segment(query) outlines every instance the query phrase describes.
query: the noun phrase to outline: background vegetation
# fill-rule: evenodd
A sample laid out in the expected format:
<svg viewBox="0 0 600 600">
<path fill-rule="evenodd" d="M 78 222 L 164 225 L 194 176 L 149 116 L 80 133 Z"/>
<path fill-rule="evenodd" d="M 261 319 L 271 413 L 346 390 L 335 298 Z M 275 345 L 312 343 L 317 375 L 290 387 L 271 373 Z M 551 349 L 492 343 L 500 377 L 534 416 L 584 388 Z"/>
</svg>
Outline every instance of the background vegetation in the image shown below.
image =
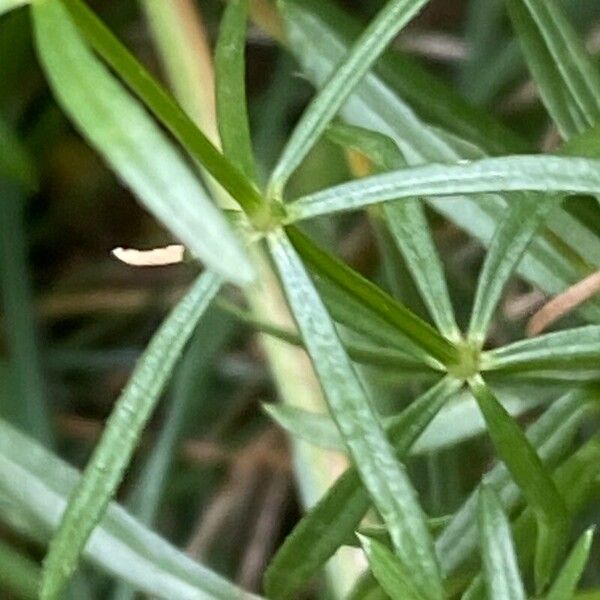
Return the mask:
<svg viewBox="0 0 600 600">
<path fill-rule="evenodd" d="M 600 442 L 597 413 L 600 348 L 600 302 L 595 295 L 600 257 L 600 138 L 599 3 L 595 0 L 346 1 L 326 0 L 236 1 L 150 0 L 128 1 L 0 0 L 0 598 L 132 598 L 138 593 L 164 598 L 320 598 L 440 600 L 444 598 L 600 598 L 600 549 L 592 534 L 600 515 Z M 151 249 L 180 241 L 189 249 L 182 263 L 144 268 L 123 264 L 110 253 L 116 247 Z M 564 316 L 554 304 L 530 320 L 548 301 L 569 289 Z"/>
</svg>

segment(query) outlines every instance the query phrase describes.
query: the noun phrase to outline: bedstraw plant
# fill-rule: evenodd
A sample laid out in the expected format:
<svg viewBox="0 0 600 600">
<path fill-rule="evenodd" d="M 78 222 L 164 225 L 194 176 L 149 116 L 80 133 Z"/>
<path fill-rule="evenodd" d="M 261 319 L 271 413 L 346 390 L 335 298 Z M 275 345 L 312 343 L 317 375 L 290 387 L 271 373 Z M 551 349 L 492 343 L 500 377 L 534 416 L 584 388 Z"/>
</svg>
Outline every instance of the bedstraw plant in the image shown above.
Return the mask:
<svg viewBox="0 0 600 600">
<path fill-rule="evenodd" d="M 518 276 L 548 296 L 558 296 L 594 274 L 600 264 L 599 211 L 600 187 L 600 72 L 570 17 L 568 4 L 557 0 L 470 0 L 467 32 L 470 52 L 455 90 L 391 46 L 402 30 L 426 8 L 427 0 L 388 0 L 361 26 L 332 0 L 228 1 L 224 7 L 214 54 L 216 94 L 204 98 L 194 61 L 200 60 L 180 19 L 181 1 L 141 0 L 172 91 L 161 83 L 83 0 L 0 0 L 0 13 L 28 10 L 38 61 L 60 109 L 131 193 L 186 249 L 188 267 L 200 273 L 152 337 L 118 399 L 81 474 L 58 458 L 48 415 L 51 404 L 38 376 L 31 324 L 21 313 L 32 302 L 18 269 L 25 268 L 21 205 L 37 184 L 34 165 L 8 121 L 0 123 L 0 239 L 5 330 L 18 381 L 0 426 L 0 518 L 16 534 L 48 545 L 41 568 L 5 542 L 0 547 L 0 580 L 18 596 L 48 599 L 105 597 L 101 587 L 75 576 L 83 561 L 121 581 L 110 597 L 131 599 L 136 591 L 165 599 L 299 598 L 313 588 L 314 579 L 327 569 L 330 595 L 352 599 L 435 600 L 455 598 L 496 600 L 598 598 L 599 591 L 577 592 L 591 552 L 600 481 L 600 438 L 597 415 L 600 397 L 600 300 L 589 290 L 578 299 L 568 295 L 568 326 L 520 339 L 493 335 L 506 286 Z M 190 338 L 199 327 L 214 302 L 261 335 L 281 401 L 266 405 L 266 412 L 289 437 L 306 510 L 274 551 L 255 595 L 195 561 L 151 530 L 184 414 L 170 402 L 162 432 L 138 483 L 143 502 L 122 507 L 114 499 L 148 424 Z M 270 170 L 252 142 L 246 95 L 246 40 L 252 19 L 280 44 L 315 90 Z M 555 143 L 543 154 L 535 150 L 536 141 L 501 124 L 491 110 L 470 103 L 459 93 L 490 107 L 493 91 L 509 82 L 499 66 L 503 55 L 525 61 L 547 114 Z M 474 437 L 493 448 L 494 464 L 478 471 L 474 484 L 453 503 L 423 504 L 423 469 L 439 460 Z M 486 247 L 467 320 L 447 279 L 432 223 L 444 220 Z M 416 303 L 377 278 L 368 278 L 335 254 L 325 234 L 361 217 L 380 233 L 380 258 L 401 288 L 409 282 L 420 298 Z M 353 177 L 317 190 L 292 179 L 321 144 L 346 159 Z M 316 493 L 307 482 L 321 476 L 331 450 L 344 457 L 345 470 Z M 376 379 L 383 373 L 387 382 L 403 382 L 404 401 L 384 412 Z M 330 561 L 342 547 L 352 547 L 361 559 Z M 468 469 L 464 451 L 453 465 L 455 479 Z M 295 368 L 306 369 L 296 382 L 286 379 Z M 600 574 L 591 563 L 586 587 Z"/>
</svg>

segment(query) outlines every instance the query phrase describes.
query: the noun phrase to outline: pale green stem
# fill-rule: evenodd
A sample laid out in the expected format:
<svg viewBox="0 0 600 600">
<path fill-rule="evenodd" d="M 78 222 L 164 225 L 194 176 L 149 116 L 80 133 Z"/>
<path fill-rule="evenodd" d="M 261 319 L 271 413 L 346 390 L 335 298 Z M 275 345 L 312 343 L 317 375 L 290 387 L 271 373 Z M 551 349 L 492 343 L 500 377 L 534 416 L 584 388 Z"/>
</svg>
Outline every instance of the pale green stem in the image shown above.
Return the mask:
<svg viewBox="0 0 600 600">
<path fill-rule="evenodd" d="M 217 133 L 212 63 L 195 4 L 192 0 L 139 0 L 148 17 L 154 39 L 169 81 L 180 103 L 210 138 Z M 261 336 L 261 341 L 281 398 L 285 403 L 312 411 L 326 411 L 325 402 L 311 365 L 303 350 L 266 336 Z M 346 459 L 338 453 L 321 450 L 301 442 L 293 445 L 294 465 L 304 506 L 312 506 L 347 466 Z M 268 319 L 280 326 L 289 327 L 292 321 L 278 281 L 265 257 L 257 251 L 254 256 L 260 284 L 248 291 L 247 298 L 257 318 Z M 331 590 L 336 598 L 343 598 L 367 563 L 355 549 L 344 549 L 329 563 L 328 574 Z M 217 200 L 223 206 L 230 205 L 221 190 L 212 188 Z"/>
</svg>

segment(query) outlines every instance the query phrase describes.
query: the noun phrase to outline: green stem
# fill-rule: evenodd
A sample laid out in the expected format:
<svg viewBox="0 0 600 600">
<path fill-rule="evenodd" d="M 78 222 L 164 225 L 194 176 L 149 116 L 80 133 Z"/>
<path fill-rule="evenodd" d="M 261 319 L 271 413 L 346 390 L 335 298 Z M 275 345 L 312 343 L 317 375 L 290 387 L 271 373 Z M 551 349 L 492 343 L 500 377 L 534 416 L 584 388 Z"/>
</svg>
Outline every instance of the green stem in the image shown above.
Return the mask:
<svg viewBox="0 0 600 600">
<path fill-rule="evenodd" d="M 223 156 L 167 91 L 161 86 L 111 32 L 81 0 L 61 0 L 85 38 L 98 53 L 120 76 L 129 87 L 167 128 L 190 154 L 196 160 L 221 184 L 251 217 L 261 222 L 265 219 L 266 205 L 259 192 L 245 177 L 242 173 Z"/>
<path fill-rule="evenodd" d="M 216 131 L 216 119 L 212 102 L 206 103 L 197 90 L 203 86 L 213 87 L 213 82 L 201 80 L 202 71 L 190 66 L 203 60 L 195 51 L 198 41 L 193 35 L 195 29 L 191 26 L 168 32 L 169 24 L 182 21 L 180 12 L 186 9 L 194 0 L 182 0 L 165 2 L 161 0 L 142 0 L 143 5 L 161 2 L 160 38 L 164 41 L 158 43 L 169 81 L 179 80 L 175 90 L 178 99 L 197 123 L 208 123 L 209 130 Z M 304 351 L 263 335 L 261 341 L 282 401 L 306 410 L 324 411 L 325 404 L 320 388 Z M 293 441 L 293 461 L 303 504 L 307 508 L 315 504 L 347 466 L 347 460 L 337 452 L 327 452 L 305 443 Z M 261 286 L 253 286 L 246 291 L 252 312 L 261 321 L 273 321 L 284 328 L 293 323 L 280 289 L 279 283 L 269 263 L 260 252 L 253 253 Z M 366 565 L 361 556 L 353 549 L 343 548 L 328 562 L 327 573 L 330 589 L 334 598 L 343 598 Z M 178 36 L 182 36 L 182 42 L 176 45 L 168 45 L 165 41 Z M 165 50 L 170 47 L 169 60 L 165 60 Z M 177 69 L 184 64 L 188 65 L 184 72 Z M 256 9 L 261 2 L 253 2 L 252 6 Z M 223 205 L 223 198 L 219 195 L 219 201 Z"/>
</svg>

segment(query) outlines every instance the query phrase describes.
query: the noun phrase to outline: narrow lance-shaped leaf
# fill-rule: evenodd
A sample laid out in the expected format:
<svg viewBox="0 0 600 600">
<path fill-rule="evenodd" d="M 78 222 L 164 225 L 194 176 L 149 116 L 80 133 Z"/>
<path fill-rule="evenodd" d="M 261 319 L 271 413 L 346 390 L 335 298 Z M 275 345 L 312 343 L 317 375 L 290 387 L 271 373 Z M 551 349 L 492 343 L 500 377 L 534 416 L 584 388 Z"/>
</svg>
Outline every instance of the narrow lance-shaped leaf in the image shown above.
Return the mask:
<svg viewBox="0 0 600 600">
<path fill-rule="evenodd" d="M 60 527 L 51 542 L 45 562 L 41 596 L 44 600 L 54 600 L 59 598 L 66 583 L 76 568 L 83 550 L 94 528 L 104 513 L 120 482 L 137 444 L 140 436 L 158 401 L 186 342 L 203 314 L 222 284 L 219 276 L 208 273 L 202 275 L 163 323 L 150 342 L 109 418 L 106 428 L 64 513 Z"/>
<path fill-rule="evenodd" d="M 222 155 L 171 96 L 148 72 L 145 68 L 120 42 L 86 5 L 82 0 L 59 0 L 68 10 L 73 20 L 85 38 L 99 55 L 106 61 L 161 122 L 178 140 L 191 156 L 201 164 L 231 195 L 246 211 L 259 218 L 265 215 L 264 211 L 265 205 L 258 191 L 246 177 Z"/>
<path fill-rule="evenodd" d="M 526 434 L 529 442 L 547 466 L 551 469 L 561 457 L 569 450 L 571 442 L 582 424 L 598 409 L 598 392 L 592 389 L 576 389 L 555 400 L 539 419 L 528 428 Z M 450 523 L 436 539 L 436 548 L 445 576 L 451 575 L 473 553 L 477 544 L 476 518 L 477 508 L 477 490 L 468 498 L 454 515 Z M 505 510 L 510 511 L 516 506 L 522 495 L 504 464 L 500 462 L 482 478 L 485 484 L 494 488 L 502 500 Z"/>
<path fill-rule="evenodd" d="M 401 314 L 393 312 L 390 316 L 382 310 L 381 304 L 372 302 L 371 283 L 354 270 L 350 268 L 342 261 L 329 253 L 320 250 L 320 256 L 323 260 L 314 265 L 308 258 L 316 247 L 308 238 L 303 236 L 311 252 L 304 251 L 299 243 L 296 248 L 311 269 L 319 292 L 334 320 L 347 328 L 369 343 L 379 347 L 393 349 L 408 354 L 427 368 L 444 371 L 443 364 L 406 335 L 403 328 L 397 322 Z M 384 298 L 391 299 L 392 303 L 398 303 L 394 298 L 384 293 Z M 287 229 L 292 239 L 295 231 Z"/>
<path fill-rule="evenodd" d="M 478 119 L 472 112 L 447 103 L 448 93 L 434 94 L 432 102 L 431 89 L 440 89 L 439 82 L 409 64 L 407 69 L 385 69 L 385 79 L 374 73 L 367 74 L 341 113 L 347 121 L 388 134 L 399 144 L 411 164 L 422 162 L 452 162 L 462 159 L 472 159 L 485 153 L 466 144 L 453 144 L 443 133 L 428 126 L 417 117 L 402 98 L 407 97 L 422 114 L 430 114 L 427 109 L 435 103 L 436 117 L 431 115 L 435 122 L 443 122 L 444 126 L 454 130 L 455 123 L 468 121 L 467 129 L 474 126 Z M 318 5 L 314 2 L 286 5 L 285 13 L 294 52 L 308 76 L 317 84 L 321 84 L 347 50 L 348 44 L 342 30 L 343 14 L 334 10 L 330 3 L 323 0 Z M 551 293 L 556 293 L 581 277 L 576 255 L 586 256 L 589 246 L 582 244 L 582 232 L 586 231 L 579 222 L 571 220 L 564 211 L 558 210 L 550 225 L 560 238 L 546 234 L 538 238 L 519 267 L 520 272 L 540 287 Z M 505 198 L 489 195 L 475 198 L 461 197 L 450 200 L 427 199 L 435 209 L 488 245 L 498 222 L 505 217 Z M 481 130 L 486 132 L 486 138 L 476 138 L 489 150 L 506 153 L 512 148 L 506 136 L 491 136 L 489 123 Z M 598 307 L 588 305 L 585 312 L 593 319 Z M 565 253 L 564 241 L 569 246 L 569 252 Z M 434 102 L 436 97 L 443 98 L 442 102 Z M 395 95 L 397 89 L 401 97 Z"/>
<path fill-rule="evenodd" d="M 559 206 L 563 198 L 554 196 L 548 198 L 536 195 L 528 195 L 521 198 L 514 198 L 510 204 L 506 216 L 498 226 L 492 240 L 479 276 L 475 298 L 468 331 L 468 340 L 477 347 L 483 346 L 496 308 L 506 284 L 516 268 L 527 247 L 543 223 L 554 209 Z"/>
<path fill-rule="evenodd" d="M 489 600 L 526 600 L 526 595 L 520 574 L 512 538 L 510 524 L 502 508 L 501 502 L 491 488 L 484 486 L 479 490 L 479 509 L 478 516 L 485 581 Z"/>
<path fill-rule="evenodd" d="M 281 195 L 287 180 L 307 155 L 332 119 L 356 86 L 379 57 L 388 44 L 409 21 L 415 16 L 428 0 L 390 0 L 356 41 L 328 81 L 306 110 L 291 136 L 272 174 L 269 187 L 273 196 Z"/>
<path fill-rule="evenodd" d="M 252 268 L 241 247 L 222 214 L 211 202 L 195 176 L 155 123 L 84 43 L 61 2 L 45 0 L 32 6 L 38 52 L 55 94 L 64 109 L 85 136 L 100 152 L 119 176 L 134 192 L 145 206 L 205 263 L 235 283 L 247 284 L 252 278 Z"/>
<path fill-rule="evenodd" d="M 357 534 L 360 541 L 361 545 L 367 556 L 371 570 L 382 588 L 392 600 L 424 600 L 424 598 L 414 586 L 411 581 L 410 574 L 406 572 L 406 568 L 392 552 L 383 544 L 365 535 Z"/>
<path fill-rule="evenodd" d="M 459 82 L 460 90 L 466 98 L 474 104 L 486 105 L 485 99 L 480 96 L 490 94 L 491 90 L 496 88 L 486 80 L 486 75 L 492 77 L 497 76 L 499 68 L 498 57 L 502 55 L 505 48 L 504 21 L 504 6 L 502 0 L 473 0 L 468 4 L 465 21 L 464 37 L 469 50 L 465 59 L 459 66 Z M 485 81 L 487 85 L 482 89 L 481 80 Z"/>
<path fill-rule="evenodd" d="M 391 349 L 369 344 L 346 342 L 344 345 L 348 354 L 353 361 L 383 368 L 399 369 L 413 373 L 421 373 L 434 374 L 433 369 L 428 365 L 420 361 L 412 355 L 396 349 Z M 303 347 L 304 343 L 300 335 L 293 331 L 275 326 L 271 323 L 258 319 L 251 314 L 229 303 L 221 301 L 219 306 L 238 319 L 259 331 L 293 345 Z M 290 407 L 286 405 L 278 405 L 278 409 L 284 406 Z"/>
<path fill-rule="evenodd" d="M 600 193 L 600 161 L 577 157 L 565 157 L 550 155 L 520 155 L 460 162 L 460 164 L 449 165 L 433 164 L 403 169 L 336 186 L 299 199 L 288 205 L 288 222 L 311 218 L 321 215 L 360 209 L 372 205 L 393 200 L 410 198 L 416 196 L 451 196 L 457 194 L 475 194 L 491 192 L 525 191 L 577 193 L 595 195 Z"/>
<path fill-rule="evenodd" d="M 459 133 L 469 140 L 476 140 L 487 152 L 505 154 L 525 147 L 504 131 L 500 132 L 501 126 L 490 117 L 485 126 L 477 109 L 456 101 L 456 96 L 444 84 L 411 62 L 389 54 L 378 67 L 378 71 L 367 74 L 340 112 L 348 122 L 389 135 L 402 149 L 409 163 L 434 162 L 446 163 L 481 157 L 486 152 L 468 143 L 458 143 L 443 132 L 429 126 L 416 115 L 413 108 L 428 120 Z M 590 230 L 559 208 L 542 234 L 535 238 L 518 266 L 518 273 L 548 293 L 555 294 L 587 275 L 582 270 L 583 261 L 594 265 L 597 246 Z M 347 24 L 348 17 L 329 0 L 305 0 L 300 4 L 286 4 L 284 9 L 291 49 L 308 77 L 317 85 L 322 85 L 349 48 L 347 30 L 356 33 L 357 27 Z M 428 203 L 437 211 L 488 246 L 501 219 L 505 218 L 506 198 L 490 194 L 475 197 L 464 196 L 447 199 L 427 198 Z M 580 310 L 588 319 L 600 319 L 599 305 L 594 300 Z"/>
<path fill-rule="evenodd" d="M 139 591 L 166 600 L 196 600 L 200 597 L 217 600 L 258 600 L 257 596 L 247 593 L 189 557 L 155 533 L 145 527 L 115 503 L 111 503 L 102 520 L 95 529 L 85 549 L 85 558 L 102 571 L 129 582 Z M 80 479 L 80 473 L 30 438 L 0 420 L 0 514 L 2 521 L 27 538 L 44 544 L 58 526 L 70 494 Z"/>
<path fill-rule="evenodd" d="M 567 139 L 600 122 L 600 73 L 579 37 L 555 0 L 506 0 L 513 25 L 517 33 L 529 67 L 541 93 L 544 103 L 563 136 Z"/>
<path fill-rule="evenodd" d="M 589 556 L 593 540 L 594 533 L 594 529 L 592 528 L 582 534 L 561 569 L 556 579 L 549 590 L 545 600 L 571 600 L 573 597 L 580 579 L 585 569 Z"/>
<path fill-rule="evenodd" d="M 590 504 L 596 501 L 598 496 L 598 482 L 600 459 L 600 435 L 596 434 L 554 470 L 553 479 L 560 493 L 565 499 L 569 513 L 575 515 L 581 512 Z M 535 543 L 536 517 L 531 508 L 527 507 L 515 520 L 512 528 L 514 544 L 517 549 L 520 567 L 523 571 L 528 568 L 532 561 L 534 555 Z M 467 600 L 480 600 L 485 595 L 482 577 L 476 576 L 469 587 L 469 591 L 463 598 Z"/>
<path fill-rule="evenodd" d="M 464 441 L 480 435 L 486 431 L 485 423 L 474 399 L 466 388 L 454 398 L 452 402 L 443 407 L 410 450 L 409 455 L 425 455 L 449 448 Z M 293 436 L 324 449 L 344 451 L 345 447 L 335 424 L 329 415 L 310 411 L 287 405 L 277 404 L 268 404 L 263 408 L 276 423 Z M 518 417 L 547 402 L 548 398 L 540 396 L 525 398 L 519 397 L 522 390 L 517 388 L 516 394 L 508 389 L 502 388 L 502 403 L 511 416 Z M 384 423 L 387 431 L 394 431 L 405 419 L 404 413 L 384 419 Z"/>
<path fill-rule="evenodd" d="M 398 462 L 369 398 L 339 339 L 334 325 L 293 247 L 283 232 L 269 235 L 269 247 L 278 270 L 291 308 L 322 386 L 331 412 L 366 488 L 388 528 L 396 551 L 412 577 L 415 585 L 425 596 L 433 599 L 442 598 L 442 584 L 430 534 L 427 529 L 426 521 L 415 492 L 402 464 Z"/>
<path fill-rule="evenodd" d="M 535 579 L 537 591 L 542 591 L 548 582 L 554 568 L 569 529 L 569 518 L 564 501 L 538 455 L 518 425 L 502 407 L 479 375 L 469 379 L 469 384 L 485 418 L 491 438 L 498 453 L 537 516 L 538 531 L 535 564 Z"/>
<path fill-rule="evenodd" d="M 210 380 L 209 373 L 218 350 L 222 348 L 234 324 L 219 314 L 211 307 L 197 326 L 174 374 L 172 383 L 163 408 L 164 419 L 161 428 L 127 497 L 126 505 L 131 513 L 144 525 L 152 527 L 158 519 L 163 501 L 167 499 L 167 492 L 181 440 L 188 430 L 188 424 L 192 421 L 191 416 L 197 416 L 196 410 L 202 405 L 211 392 L 209 384 Z M 111 600 L 135 600 L 136 594 L 135 587 L 122 582 L 115 590 Z"/>
<path fill-rule="evenodd" d="M 231 0 L 225 8 L 215 54 L 217 120 L 224 154 L 250 181 L 255 180 L 256 176 L 248 118 L 245 79 L 245 50 L 248 9 L 248 0 Z"/>
<path fill-rule="evenodd" d="M 548 197 L 527 194 L 520 197 L 512 197 L 506 217 L 498 225 L 488 251 L 479 277 L 475 300 L 469 327 L 469 338 L 477 346 L 482 346 L 495 310 L 505 286 L 540 227 L 558 208 L 564 199 L 563 195 L 552 195 Z M 561 148 L 561 154 L 594 158 L 600 156 L 597 145 L 598 138 L 587 135 L 582 138 L 578 135 Z"/>
<path fill-rule="evenodd" d="M 391 47 L 381 58 L 367 77 L 376 72 L 378 78 L 385 78 L 399 98 L 406 99 L 425 122 L 443 127 L 473 142 L 488 146 L 493 153 L 505 153 L 509 151 L 525 151 L 528 145 L 512 131 L 496 119 L 485 109 L 468 102 L 453 86 L 424 67 L 412 57 L 396 52 Z M 315 53 L 320 55 L 322 68 L 330 75 L 362 30 L 362 23 L 333 0 L 302 0 L 302 2 L 284 3 L 281 10 L 287 25 L 290 50 L 304 65 L 313 61 Z M 311 43 L 310 48 L 304 47 L 297 36 L 300 28 Z M 342 46 L 343 50 L 339 57 L 336 46 Z M 381 101 L 381 96 L 372 98 L 373 103 Z M 395 119 L 394 113 L 389 113 L 390 118 Z M 323 45 L 329 48 L 322 52 Z"/>
<path fill-rule="evenodd" d="M 508 7 L 524 51 L 543 98 L 564 137 L 569 138 L 597 122 L 600 117 L 600 105 L 597 100 L 600 93 L 600 75 L 574 31 L 553 0 L 546 2 L 532 2 L 528 0 L 509 0 Z M 545 219 L 560 204 L 561 198 L 546 200 L 534 197 L 526 197 L 519 202 L 515 198 L 510 206 L 510 211 L 496 231 L 480 276 L 468 336 L 478 346 L 483 345 L 492 315 L 506 282 L 516 267 L 520 258 Z"/>
<path fill-rule="evenodd" d="M 600 435 L 596 433 L 567 458 L 554 470 L 553 479 L 559 491 L 564 498 L 570 515 L 577 516 L 589 506 L 597 502 L 598 494 L 598 478 L 600 474 Z M 527 566 L 531 563 L 534 551 L 535 512 L 528 506 L 519 516 L 514 523 L 513 532 L 515 543 L 519 551 L 519 556 L 523 565 Z"/>
<path fill-rule="evenodd" d="M 401 303 L 390 296 L 378 287 L 355 272 L 342 262 L 334 258 L 311 242 L 311 240 L 296 228 L 290 226 L 287 231 L 292 242 L 297 250 L 313 271 L 330 279 L 362 303 L 369 307 L 391 325 L 395 327 L 414 343 L 443 364 L 454 364 L 457 360 L 457 350 L 455 344 L 442 336 L 434 328 L 412 312 Z"/>
<path fill-rule="evenodd" d="M 568 374 L 581 369 L 597 369 L 600 365 L 600 326 L 586 326 L 547 334 L 531 339 L 524 340 L 513 343 L 485 354 L 482 363 L 482 370 L 491 371 L 499 370 L 513 372 L 533 370 L 562 371 Z"/>
<path fill-rule="evenodd" d="M 420 293 L 441 333 L 452 340 L 460 340 L 460 332 L 456 322 L 442 266 L 431 235 L 421 200 L 415 199 L 406 201 L 386 204 L 383 209 L 384 216 L 396 244 L 402 253 L 419 289 Z M 379 169 L 392 170 L 406 166 L 406 162 L 396 144 L 388 137 L 375 132 L 356 127 L 336 125 L 329 130 L 330 138 L 347 148 L 353 149 L 367 156 Z"/>
<path fill-rule="evenodd" d="M 277 598 L 288 598 L 298 592 L 301 588 L 349 538 L 358 526 L 369 506 L 369 498 L 355 467 L 351 467 L 339 478 L 318 503 L 296 526 L 277 553 L 267 570 L 265 578 L 266 589 L 270 596 Z M 400 415 L 388 433 L 398 458 L 402 460 L 435 416 L 462 384 L 447 377 L 417 399 Z"/>
</svg>

